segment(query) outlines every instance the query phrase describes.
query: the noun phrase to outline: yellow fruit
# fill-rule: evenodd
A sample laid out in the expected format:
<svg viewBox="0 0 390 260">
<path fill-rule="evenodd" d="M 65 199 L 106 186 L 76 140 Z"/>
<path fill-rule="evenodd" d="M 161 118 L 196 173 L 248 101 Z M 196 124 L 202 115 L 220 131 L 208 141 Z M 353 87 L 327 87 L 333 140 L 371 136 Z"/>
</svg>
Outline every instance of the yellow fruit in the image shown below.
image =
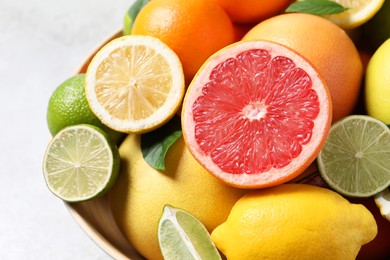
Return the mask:
<svg viewBox="0 0 390 260">
<path fill-rule="evenodd" d="M 390 124 L 390 55 L 390 38 L 379 47 L 372 57 L 368 64 L 365 81 L 365 97 L 367 112 L 370 116 L 382 121 L 387 124 Z"/>
<path fill-rule="evenodd" d="M 90 108 L 101 121 L 111 128 L 120 132 L 133 133 L 143 133 L 158 128 L 174 116 L 181 104 L 185 88 L 184 77 L 181 62 L 175 53 L 165 44 L 158 39 L 150 36 L 131 36 L 118 37 L 106 44 L 92 59 L 87 69 L 85 83 L 85 92 Z"/>
<path fill-rule="evenodd" d="M 187 149 L 182 138 L 175 142 L 169 150 L 166 156 L 166 170 L 162 172 L 151 168 L 143 159 L 140 147 L 140 137 L 136 135 L 129 135 L 122 144 L 119 150 L 122 159 L 121 172 L 115 185 L 109 193 L 109 197 L 114 218 L 125 236 L 138 252 L 148 259 L 162 259 L 158 243 L 158 224 L 165 204 L 180 208 L 189 212 L 199 219 L 210 232 L 217 226 L 225 221 L 234 203 L 243 195 L 245 191 L 230 187 L 220 182 L 200 166 Z"/>
<path fill-rule="evenodd" d="M 326 18 L 335 23 L 341 27 L 345 29 L 350 29 L 355 28 L 363 24 L 372 18 L 379 10 L 382 6 L 385 0 L 353 0 L 355 1 L 347 0 L 332 0 L 349 9 L 339 14 L 328 15 L 324 16 Z"/>
<path fill-rule="evenodd" d="M 370 211 L 362 205 L 351 203 L 334 191 L 316 186 L 301 184 L 283 184 L 276 187 L 249 192 L 235 204 L 226 222 L 216 228 L 211 235 L 213 241 L 220 250 L 226 255 L 229 260 L 242 259 L 323 259 L 338 260 L 355 259 L 362 245 L 372 240 L 377 235 L 377 226 L 374 218 Z"/>
<path fill-rule="evenodd" d="M 296 51 L 309 60 L 314 66 L 327 84 L 331 95 L 333 106 L 333 122 L 341 118 L 350 114 L 355 107 L 360 91 L 361 81 L 363 73 L 362 64 L 359 54 L 354 44 L 345 31 L 333 23 L 321 17 L 314 15 L 299 13 L 289 13 L 275 16 L 260 23 L 250 30 L 242 40 L 268 40 L 277 42 L 287 46 Z"/>
</svg>

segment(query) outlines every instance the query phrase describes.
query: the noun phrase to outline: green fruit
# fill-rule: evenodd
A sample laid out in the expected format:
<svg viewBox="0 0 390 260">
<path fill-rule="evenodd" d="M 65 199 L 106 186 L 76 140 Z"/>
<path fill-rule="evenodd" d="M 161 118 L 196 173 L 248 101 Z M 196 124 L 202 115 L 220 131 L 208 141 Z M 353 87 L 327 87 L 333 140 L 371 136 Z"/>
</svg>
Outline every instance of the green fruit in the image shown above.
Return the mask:
<svg viewBox="0 0 390 260">
<path fill-rule="evenodd" d="M 211 259 L 219 260 L 221 258 L 215 246 L 211 240 L 210 235 L 205 227 L 197 218 L 187 211 L 166 204 L 163 209 L 163 213 L 159 221 L 158 232 L 158 236 L 160 248 L 165 260 L 172 259 L 206 259 L 213 260 Z"/>
<path fill-rule="evenodd" d="M 102 123 L 95 115 L 90 108 L 87 100 L 85 96 L 85 91 L 84 87 L 85 81 L 85 74 L 79 74 L 68 79 L 59 86 L 53 93 L 49 101 L 47 112 L 47 122 L 50 133 L 54 136 L 60 131 L 66 127 L 79 124 L 88 124 L 96 126 L 107 132 L 113 140 L 117 144 L 123 139 L 124 135 L 123 133 L 119 133 L 102 124 Z"/>
<path fill-rule="evenodd" d="M 139 12 L 150 0 L 136 0 L 130 7 L 125 14 L 124 19 L 123 30 L 123 34 L 126 35 L 130 35 L 131 29 L 133 25 L 135 19 Z"/>
<path fill-rule="evenodd" d="M 386 189 L 390 184 L 390 159 L 389 155 L 390 147 L 390 129 L 382 122 L 369 116 L 357 115 L 353 115 L 344 118 L 332 125 L 328 137 L 324 146 L 317 158 L 320 174 L 330 187 L 344 195 L 354 197 L 370 197 Z"/>
<path fill-rule="evenodd" d="M 54 137 L 49 144 L 45 153 L 43 163 L 43 171 L 46 183 L 48 187 L 53 193 L 64 201 L 73 202 L 86 201 L 102 195 L 115 183 L 120 167 L 120 157 L 117 148 L 108 136 L 106 132 L 95 126 L 87 125 L 78 125 L 65 128 L 56 135 Z"/>
</svg>

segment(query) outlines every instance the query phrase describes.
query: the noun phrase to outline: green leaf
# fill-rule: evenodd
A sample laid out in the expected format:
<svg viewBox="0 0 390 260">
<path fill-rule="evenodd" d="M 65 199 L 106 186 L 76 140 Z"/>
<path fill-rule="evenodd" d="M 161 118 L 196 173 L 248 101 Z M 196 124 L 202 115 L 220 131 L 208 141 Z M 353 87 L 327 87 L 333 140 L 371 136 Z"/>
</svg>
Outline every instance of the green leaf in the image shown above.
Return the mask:
<svg viewBox="0 0 390 260">
<path fill-rule="evenodd" d="M 160 128 L 156 130 L 149 133 L 143 134 L 141 137 L 141 148 L 144 159 L 150 166 L 158 170 L 165 170 L 165 156 L 167 152 L 171 145 L 177 141 L 182 135 L 180 120 L 178 117 L 175 117 L 166 124 Z"/>
<path fill-rule="evenodd" d="M 136 0 L 130 7 L 125 14 L 124 19 L 123 34 L 125 35 L 129 35 L 135 19 L 139 12 L 150 0 Z"/>
<path fill-rule="evenodd" d="M 286 12 L 294 12 L 307 13 L 317 15 L 322 15 L 337 14 L 345 11 L 349 9 L 333 1 L 327 0 L 303 0 L 301 1 L 297 1 L 292 3 L 285 11 Z"/>
</svg>

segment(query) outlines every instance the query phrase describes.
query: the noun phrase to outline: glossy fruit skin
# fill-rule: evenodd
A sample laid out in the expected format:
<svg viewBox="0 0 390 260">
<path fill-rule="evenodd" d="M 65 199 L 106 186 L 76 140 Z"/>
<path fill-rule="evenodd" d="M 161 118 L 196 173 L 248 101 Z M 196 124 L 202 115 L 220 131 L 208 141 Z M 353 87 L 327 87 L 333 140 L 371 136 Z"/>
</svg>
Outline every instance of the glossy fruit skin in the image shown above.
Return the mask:
<svg viewBox="0 0 390 260">
<path fill-rule="evenodd" d="M 212 239 L 218 248 L 230 259 L 266 259 L 270 256 L 274 259 L 324 259 L 335 260 L 354 259 L 358 253 L 361 245 L 371 241 L 377 233 L 377 226 L 373 216 L 363 205 L 353 204 L 337 193 L 328 189 L 302 184 L 283 184 L 272 188 L 256 190 L 249 192 L 236 202 L 226 222 L 217 227 L 211 234 Z"/>
<path fill-rule="evenodd" d="M 356 259 L 358 260 L 375 259 L 390 259 L 390 242 L 389 238 L 390 230 L 390 222 L 388 221 L 381 215 L 379 210 L 375 203 L 373 198 L 346 198 L 353 203 L 358 203 L 364 205 L 373 215 L 376 221 L 378 228 L 378 233 L 376 237 L 371 241 L 367 244 L 363 245 Z"/>
<path fill-rule="evenodd" d="M 320 74 L 327 84 L 332 98 L 333 108 L 333 122 L 334 122 L 350 114 L 356 106 L 360 90 L 363 73 L 363 66 L 358 52 L 354 44 L 346 32 L 331 22 L 318 16 L 308 14 L 296 13 L 289 13 L 275 16 L 260 23 L 253 28 L 244 36 L 243 40 L 253 40 L 260 39 L 274 41 L 287 46 L 296 51 L 309 60 L 317 69 Z"/>
<path fill-rule="evenodd" d="M 179 57 L 182 63 L 187 84 L 192 78 L 203 63 L 211 54 L 234 41 L 234 32 L 232 22 L 224 10 L 213 1 L 205 0 L 153 0 L 146 5 L 139 13 L 134 22 L 131 34 L 151 35 L 158 38 L 168 45 Z"/>
<path fill-rule="evenodd" d="M 47 112 L 47 121 L 50 132 L 53 136 L 55 135 L 65 127 L 80 124 L 88 124 L 96 126 L 108 133 L 114 142 L 118 144 L 124 138 L 124 134 L 114 131 L 102 123 L 96 116 L 89 107 L 88 102 L 85 96 L 84 85 L 85 87 L 85 74 L 78 74 L 66 80 L 56 88 L 49 100 Z"/>
<path fill-rule="evenodd" d="M 188 211 L 200 220 L 210 232 L 227 218 L 231 208 L 234 204 L 246 191 L 241 189 L 235 189 L 224 184 L 207 172 L 192 156 L 186 147 L 182 138 L 178 139 L 170 148 L 166 156 L 166 171 L 159 171 L 154 169 L 146 163 L 143 157 L 140 145 L 140 135 L 132 135 L 128 136 L 119 148 L 119 152 L 122 159 L 121 171 L 115 184 L 108 194 L 112 212 L 115 220 L 123 234 L 139 253 L 148 259 L 162 259 L 157 238 L 159 220 L 161 216 L 164 204 L 168 204 Z"/>
<path fill-rule="evenodd" d="M 237 23 L 252 23 L 259 22 L 270 17 L 283 12 L 293 0 L 271 0 L 273 1 L 265 0 L 246 0 L 242 1 L 232 0 L 214 0 L 221 6 L 222 6 L 232 20 Z"/>
<path fill-rule="evenodd" d="M 371 58 L 368 64 L 365 77 L 365 100 L 366 104 L 367 114 L 377 119 L 382 121 L 387 124 L 390 124 L 390 73 L 389 75 L 390 67 L 390 61 L 389 57 L 390 53 L 390 38 L 377 49 Z"/>
</svg>

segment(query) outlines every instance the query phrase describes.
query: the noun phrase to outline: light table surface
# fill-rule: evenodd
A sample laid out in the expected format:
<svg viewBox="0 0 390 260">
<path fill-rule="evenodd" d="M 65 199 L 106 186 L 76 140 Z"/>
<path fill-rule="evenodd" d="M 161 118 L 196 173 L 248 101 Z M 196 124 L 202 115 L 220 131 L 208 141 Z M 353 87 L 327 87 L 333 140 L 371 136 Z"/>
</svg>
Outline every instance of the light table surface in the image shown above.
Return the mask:
<svg viewBox="0 0 390 260">
<path fill-rule="evenodd" d="M 85 57 L 108 37 L 122 26 L 123 16 L 133 0 L 16 0 L 0 0 L 0 7 L 0 121 L 0 153 L 0 177 L 0 259 L 112 259 L 93 242 L 75 222 L 61 201 L 46 188 L 41 168 L 43 155 L 49 140 L 50 135 L 46 123 L 46 111 L 49 98 L 54 89 L 66 79 L 74 74 Z"/>
</svg>

